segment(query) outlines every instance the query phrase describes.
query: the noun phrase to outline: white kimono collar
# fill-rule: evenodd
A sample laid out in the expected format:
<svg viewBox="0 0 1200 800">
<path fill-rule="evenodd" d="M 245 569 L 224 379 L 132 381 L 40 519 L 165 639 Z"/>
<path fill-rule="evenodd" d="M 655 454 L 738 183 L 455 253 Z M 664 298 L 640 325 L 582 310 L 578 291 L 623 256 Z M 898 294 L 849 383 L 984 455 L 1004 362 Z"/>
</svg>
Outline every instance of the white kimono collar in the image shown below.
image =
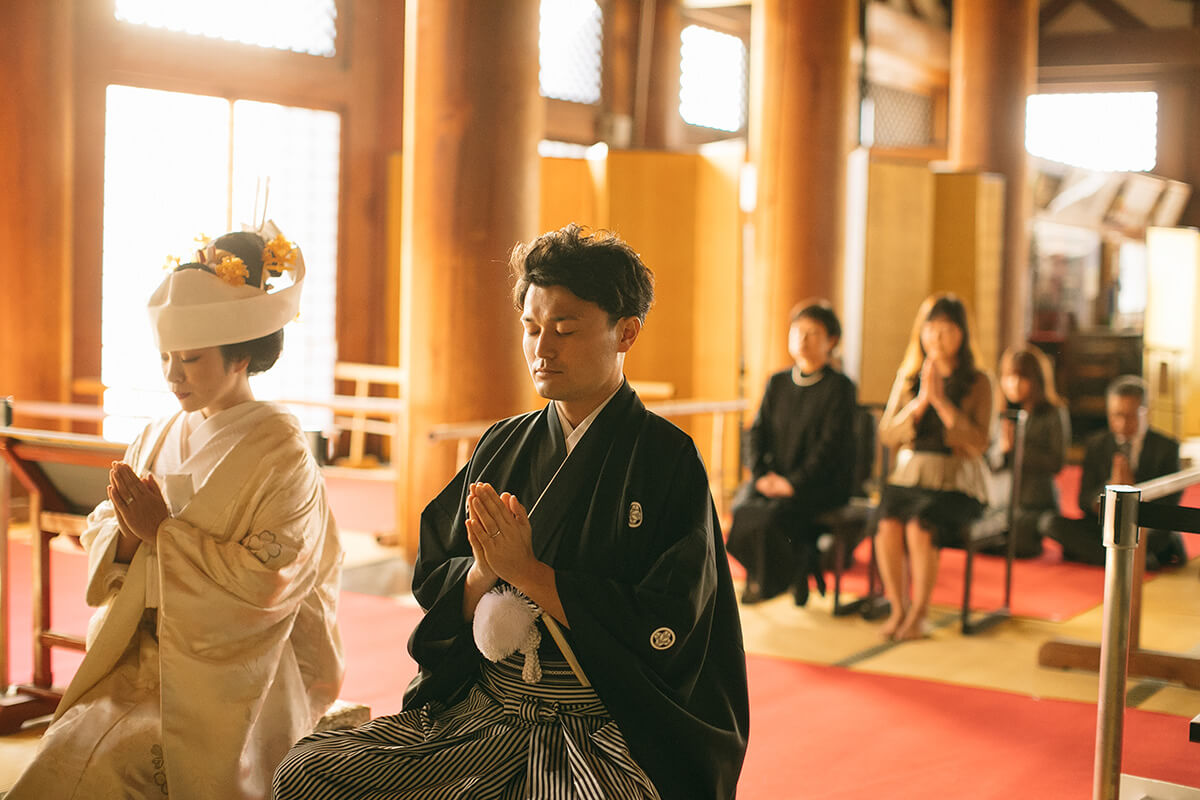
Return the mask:
<svg viewBox="0 0 1200 800">
<path fill-rule="evenodd" d="M 555 401 L 555 412 L 563 431 L 567 453 L 569 455 L 594 421 L 624 384 L 623 381 L 612 393 L 581 421 L 578 426 L 572 429 L 564 413 L 559 409 L 558 401 Z"/>
</svg>

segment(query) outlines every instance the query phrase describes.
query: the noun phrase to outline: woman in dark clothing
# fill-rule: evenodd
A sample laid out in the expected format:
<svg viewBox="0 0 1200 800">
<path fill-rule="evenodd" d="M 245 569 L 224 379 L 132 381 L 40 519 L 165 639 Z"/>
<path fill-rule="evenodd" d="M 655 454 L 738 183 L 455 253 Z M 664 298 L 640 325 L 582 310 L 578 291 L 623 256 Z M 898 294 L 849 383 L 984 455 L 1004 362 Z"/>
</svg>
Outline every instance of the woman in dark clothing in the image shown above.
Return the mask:
<svg viewBox="0 0 1200 800">
<path fill-rule="evenodd" d="M 1041 519 L 1051 520 L 1058 512 L 1058 499 L 1054 479 L 1065 463 L 1066 447 L 1070 440 L 1070 421 L 1064 405 L 1055 389 L 1052 368 L 1048 359 L 1040 350 L 1029 348 L 1006 351 L 1000 360 L 999 383 L 1004 405 L 1010 409 L 1022 408 L 1027 414 L 1022 463 L 1019 505 L 1014 516 L 1013 534 L 1016 540 L 1016 556 L 1026 558 L 1040 555 L 1042 551 Z M 1011 479 L 1015 426 L 1008 418 L 1001 418 L 997 434 L 988 453 L 988 463 L 1000 489 Z M 996 491 L 1005 505 L 1008 501 L 1008 491 Z"/>
<path fill-rule="evenodd" d="M 796 364 L 770 377 L 757 415 L 747 437 L 746 462 L 752 476 L 735 498 L 728 550 L 748 570 L 742 603 L 752 603 L 771 598 L 791 587 L 797 604 L 807 602 L 809 576 L 818 566 L 813 519 L 822 512 L 844 505 L 851 494 L 854 466 L 853 416 L 856 405 L 856 386 L 829 363 L 842 331 L 837 317 L 826 301 L 800 305 L 792 314 L 789 332 L 789 351 Z"/>
</svg>

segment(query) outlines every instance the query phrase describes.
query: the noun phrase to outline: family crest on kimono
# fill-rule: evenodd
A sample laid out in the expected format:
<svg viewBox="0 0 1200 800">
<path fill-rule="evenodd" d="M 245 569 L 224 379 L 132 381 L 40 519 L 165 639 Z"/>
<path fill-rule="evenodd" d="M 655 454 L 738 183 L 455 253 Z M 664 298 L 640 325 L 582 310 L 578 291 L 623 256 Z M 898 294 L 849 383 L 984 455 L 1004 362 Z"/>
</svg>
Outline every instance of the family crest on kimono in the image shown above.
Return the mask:
<svg viewBox="0 0 1200 800">
<path fill-rule="evenodd" d="M 87 603 L 98 608 L 89 625 L 86 654 L 41 741 L 37 755 L 7 795 L 7 800 L 123 797 L 258 798 L 270 796 L 273 770 L 293 743 L 308 733 L 336 698 L 344 675 L 342 648 L 335 620 L 341 557 L 337 528 L 326 502 L 323 480 L 296 419 L 279 405 L 255 401 L 247 377 L 270 368 L 281 353 L 284 325 L 296 316 L 305 269 L 300 252 L 267 222 L 264 231 L 225 234 L 169 274 L 150 299 L 149 310 L 164 375 L 182 410 L 147 426 L 111 470 L 107 499 L 90 514 L 81 541 L 88 554 Z M 273 292 L 265 288 L 265 278 L 291 270 L 292 283 Z"/>
<path fill-rule="evenodd" d="M 550 402 L 540 410 L 497 422 L 482 436 L 468 464 L 423 511 L 412 591 L 426 612 L 409 643 L 420 671 L 407 690 L 403 710 L 351 731 L 320 732 L 300 741 L 279 767 L 274 783 L 278 800 L 363 797 L 580 798 L 732 799 L 745 753 L 749 722 L 745 661 L 735 597 L 704 467 L 691 438 L 645 408 L 624 377 L 624 359 L 638 337 L 653 298 L 653 276 L 630 246 L 607 233 L 590 234 L 573 225 L 517 247 L 511 257 L 526 361 L 535 389 Z"/>
<path fill-rule="evenodd" d="M 854 426 L 857 386 L 830 363 L 842 332 L 839 320 L 826 300 L 799 304 L 791 314 L 787 346 L 795 364 L 769 377 L 756 418 L 748 432 L 745 451 L 750 480 L 739 489 L 733 505 L 733 520 L 727 544 L 730 553 L 746 568 L 747 578 L 740 602 L 747 604 L 764 601 L 791 588 L 795 602 L 803 606 L 808 600 L 810 575 L 816 575 L 819 587 L 823 587 L 815 518 L 847 503 L 853 490 L 856 445 Z"/>
</svg>

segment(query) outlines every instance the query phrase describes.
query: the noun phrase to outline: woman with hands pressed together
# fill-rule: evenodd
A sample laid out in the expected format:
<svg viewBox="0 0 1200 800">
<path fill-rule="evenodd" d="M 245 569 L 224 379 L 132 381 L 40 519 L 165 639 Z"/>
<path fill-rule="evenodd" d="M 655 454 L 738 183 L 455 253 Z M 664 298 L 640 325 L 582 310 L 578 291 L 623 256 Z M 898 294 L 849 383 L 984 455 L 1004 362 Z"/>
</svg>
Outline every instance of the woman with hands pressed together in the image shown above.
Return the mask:
<svg viewBox="0 0 1200 800">
<path fill-rule="evenodd" d="M 990 379 L 977 368 L 970 341 L 965 307 L 954 294 L 940 293 L 928 297 L 919 310 L 903 362 L 899 369 L 879 428 L 880 441 L 895 453 L 894 467 L 881 498 L 877 536 L 879 570 L 892 611 L 881 632 L 888 639 L 914 639 L 926 635 L 928 605 L 937 574 L 940 546 L 960 544 L 967 525 L 981 516 L 987 496 L 982 455 L 988 446 L 993 400 Z"/>
<path fill-rule="evenodd" d="M 295 317 L 305 269 L 298 250 L 268 223 L 268 236 L 245 231 L 221 236 L 169 274 L 150 300 L 150 315 L 164 377 L 182 410 L 150 424 L 111 468 L 107 497 L 91 514 L 80 540 L 88 554 L 87 603 L 98 608 L 89 625 L 87 652 L 41 742 L 37 756 L 7 796 L 8 800 L 114 797 L 269 798 L 274 768 L 293 742 L 310 731 L 337 696 L 343 673 L 342 649 L 335 620 L 341 556 L 336 527 L 325 500 L 323 481 L 296 418 L 280 406 L 255 400 L 247 377 L 270 368 L 281 353 L 284 324 Z M 292 270 L 292 284 L 272 293 L 264 279 Z"/>
<path fill-rule="evenodd" d="M 170 515 L 160 488 L 152 473 L 145 479 L 139 479 L 131 467 L 125 462 L 114 462 L 110 471 L 110 484 L 106 490 L 120 529 L 119 538 L 116 550 L 116 562 L 129 563 L 140 543 L 154 544 L 160 524 Z"/>
</svg>

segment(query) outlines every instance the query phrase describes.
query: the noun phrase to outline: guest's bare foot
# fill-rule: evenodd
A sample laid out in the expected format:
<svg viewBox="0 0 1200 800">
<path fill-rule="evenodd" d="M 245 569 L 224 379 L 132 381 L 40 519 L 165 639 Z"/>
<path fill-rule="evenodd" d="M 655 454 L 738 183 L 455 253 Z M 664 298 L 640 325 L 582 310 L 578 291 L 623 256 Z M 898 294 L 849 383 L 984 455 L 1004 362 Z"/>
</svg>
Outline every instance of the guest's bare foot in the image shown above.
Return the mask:
<svg viewBox="0 0 1200 800">
<path fill-rule="evenodd" d="M 881 637 L 889 640 L 894 638 L 905 620 L 906 615 L 902 609 L 898 611 L 893 609 L 888 618 L 880 630 Z"/>
<path fill-rule="evenodd" d="M 914 640 L 928 637 L 931 632 L 931 627 L 927 620 L 925 611 L 912 608 L 906 615 L 902 623 L 895 632 L 894 639 L 898 641 Z"/>
</svg>

